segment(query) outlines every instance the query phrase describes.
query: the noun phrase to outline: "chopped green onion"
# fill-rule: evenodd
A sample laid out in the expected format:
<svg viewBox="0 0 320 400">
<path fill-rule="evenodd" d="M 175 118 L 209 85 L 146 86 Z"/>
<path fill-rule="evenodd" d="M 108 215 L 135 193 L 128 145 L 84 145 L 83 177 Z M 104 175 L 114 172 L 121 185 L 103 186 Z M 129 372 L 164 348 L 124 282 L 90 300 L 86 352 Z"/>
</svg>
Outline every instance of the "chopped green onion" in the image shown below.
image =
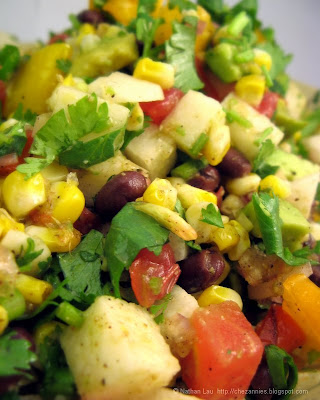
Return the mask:
<svg viewBox="0 0 320 400">
<path fill-rule="evenodd" d="M 84 319 L 82 311 L 79 310 L 68 302 L 64 301 L 58 306 L 55 313 L 57 317 L 58 318 L 62 320 L 64 322 L 71 326 L 80 327 L 83 322 Z"/>
<path fill-rule="evenodd" d="M 239 35 L 250 21 L 250 19 L 246 13 L 247 12 L 242 11 L 234 17 L 232 21 L 230 23 L 227 29 L 227 31 L 230 35 L 235 37 Z"/>
<path fill-rule="evenodd" d="M 261 69 L 263 73 L 264 77 L 265 75 L 266 83 L 267 87 L 272 87 L 273 85 L 273 81 L 268 70 L 267 69 L 265 65 L 262 65 Z"/>
<path fill-rule="evenodd" d="M 254 60 L 254 52 L 250 49 L 235 55 L 234 60 L 236 63 L 240 64 L 249 62 L 253 60 Z"/>
<path fill-rule="evenodd" d="M 230 123 L 235 122 L 242 126 L 246 127 L 247 128 L 251 128 L 252 126 L 251 122 L 243 117 L 238 113 L 232 110 L 228 111 L 229 110 L 224 110 L 226 114 L 227 121 Z"/>
<path fill-rule="evenodd" d="M 201 169 L 207 166 L 208 165 L 208 161 L 204 158 L 203 158 L 199 160 L 190 160 L 182 164 L 175 168 L 171 171 L 171 175 L 175 177 L 180 177 L 186 180 L 188 180 L 194 176 Z"/>
<path fill-rule="evenodd" d="M 258 139 L 254 141 L 254 144 L 258 146 L 260 146 L 262 142 L 264 142 L 267 137 L 272 133 L 273 129 L 273 127 L 269 127 L 267 128 L 263 131 Z"/>
<path fill-rule="evenodd" d="M 198 156 L 201 151 L 209 139 L 209 138 L 205 133 L 201 133 L 201 134 L 193 145 L 190 150 L 190 154 L 196 157 L 197 156 Z"/>
<path fill-rule="evenodd" d="M 4 307 L 6 309 L 8 316 L 9 321 L 13 320 L 21 316 L 25 313 L 26 309 L 26 304 L 25 300 L 23 296 L 19 290 L 15 289 L 13 293 L 9 296 L 0 298 L 0 305 Z"/>
</svg>

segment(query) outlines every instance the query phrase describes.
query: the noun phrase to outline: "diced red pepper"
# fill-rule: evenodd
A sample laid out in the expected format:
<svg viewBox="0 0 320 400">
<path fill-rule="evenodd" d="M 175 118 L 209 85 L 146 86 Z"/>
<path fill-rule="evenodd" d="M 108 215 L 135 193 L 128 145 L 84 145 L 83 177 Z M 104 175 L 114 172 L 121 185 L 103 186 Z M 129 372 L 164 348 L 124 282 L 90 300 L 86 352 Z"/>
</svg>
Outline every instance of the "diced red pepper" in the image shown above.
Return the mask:
<svg viewBox="0 0 320 400">
<path fill-rule="evenodd" d="M 267 91 L 264 95 L 263 99 L 259 105 L 256 109 L 262 114 L 266 116 L 271 119 L 277 107 L 277 104 L 279 99 L 279 95 L 276 93 L 269 91 Z"/>
</svg>

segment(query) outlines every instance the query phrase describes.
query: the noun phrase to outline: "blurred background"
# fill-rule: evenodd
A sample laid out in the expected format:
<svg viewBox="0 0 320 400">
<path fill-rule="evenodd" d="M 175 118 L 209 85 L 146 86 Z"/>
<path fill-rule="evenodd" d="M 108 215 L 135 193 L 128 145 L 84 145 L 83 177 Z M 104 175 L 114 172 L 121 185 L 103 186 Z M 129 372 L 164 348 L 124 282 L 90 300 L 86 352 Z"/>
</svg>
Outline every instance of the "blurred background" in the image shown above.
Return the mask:
<svg viewBox="0 0 320 400">
<path fill-rule="evenodd" d="M 263 21 L 265 26 L 275 27 L 277 39 L 286 52 L 294 54 L 294 58 L 288 69 L 289 75 L 302 82 L 320 88 L 320 48 L 318 40 L 319 34 L 320 0 L 259 0 L 259 18 Z M 68 16 L 71 12 L 75 14 L 87 7 L 89 0 L 56 0 L 52 1 L 46 0 L 0 0 L 0 30 L 13 34 L 23 41 L 46 40 L 50 31 L 60 31 L 69 26 Z M 237 2 L 230 0 L 226 3 L 233 4 Z"/>
</svg>

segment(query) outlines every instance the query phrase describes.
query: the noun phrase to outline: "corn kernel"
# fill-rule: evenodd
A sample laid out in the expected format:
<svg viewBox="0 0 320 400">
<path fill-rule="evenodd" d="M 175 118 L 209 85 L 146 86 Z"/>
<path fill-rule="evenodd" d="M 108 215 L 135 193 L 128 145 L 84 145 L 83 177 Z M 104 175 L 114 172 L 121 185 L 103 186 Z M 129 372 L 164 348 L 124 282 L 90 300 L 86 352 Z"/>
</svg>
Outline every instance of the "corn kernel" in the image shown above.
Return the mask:
<svg viewBox="0 0 320 400">
<path fill-rule="evenodd" d="M 182 206 L 186 209 L 195 204 L 202 202 L 207 202 L 212 203 L 216 205 L 217 203 L 217 199 L 216 195 L 212 193 L 192 186 L 188 184 L 183 184 L 181 185 L 177 184 L 176 188 L 178 192 L 178 197 L 181 202 Z"/>
<path fill-rule="evenodd" d="M 4 332 L 7 327 L 9 322 L 8 315 L 8 314 L 6 310 L 3 306 L 0 305 L 0 335 Z"/>
<path fill-rule="evenodd" d="M 236 220 L 247 232 L 249 232 L 253 229 L 253 225 L 249 218 L 245 215 L 243 211 L 241 211 L 237 217 Z"/>
<path fill-rule="evenodd" d="M 241 98 L 248 103 L 253 106 L 257 106 L 261 103 L 266 87 L 265 77 L 261 75 L 248 75 L 243 77 L 236 83 L 235 88 L 235 93 Z"/>
<path fill-rule="evenodd" d="M 233 194 L 229 194 L 222 202 L 220 209 L 222 213 L 234 218 L 236 216 L 240 209 L 242 209 L 245 205 L 244 201 L 238 196 L 237 196 Z"/>
<path fill-rule="evenodd" d="M 17 171 L 14 171 L 6 177 L 3 183 L 2 190 L 2 194 L 5 206 L 14 217 L 21 218 L 26 216 L 31 211 L 38 206 L 44 204 L 46 200 L 45 183 L 43 176 L 39 173 L 27 180 L 25 180 L 25 175 Z"/>
<path fill-rule="evenodd" d="M 211 235 L 213 230 L 217 229 L 217 227 L 206 223 L 200 220 L 203 220 L 202 213 L 202 209 L 208 208 L 208 205 L 213 203 L 205 202 L 201 202 L 194 204 L 187 209 L 185 214 L 187 222 L 194 228 L 197 233 L 197 237 L 196 242 L 197 244 L 206 243 L 211 243 Z"/>
<path fill-rule="evenodd" d="M 243 177 L 231 179 L 227 181 L 226 188 L 229 193 L 239 196 L 242 196 L 248 194 L 248 193 L 257 191 L 258 188 L 260 183 L 261 179 L 257 174 L 252 173 Z"/>
<path fill-rule="evenodd" d="M 91 34 L 95 34 L 96 32 L 94 26 L 88 23 L 85 23 L 81 25 L 79 29 L 79 34 L 76 40 L 77 44 L 80 44 L 83 38 L 87 35 Z"/>
<path fill-rule="evenodd" d="M 256 49 L 258 48 L 254 49 L 254 62 L 260 66 L 260 67 L 265 66 L 269 72 L 272 66 L 272 59 L 269 53 L 260 49 Z"/>
<path fill-rule="evenodd" d="M 172 22 L 174 21 L 181 22 L 183 17 L 178 7 L 171 8 L 170 10 L 169 5 L 163 5 L 159 10 L 156 15 L 157 18 L 162 18 L 165 22 L 159 26 L 156 32 L 154 40 L 157 46 L 163 44 L 167 40 L 169 40 L 173 32 L 172 29 Z"/>
<path fill-rule="evenodd" d="M 231 141 L 230 136 L 230 131 L 228 126 L 224 125 L 217 128 L 212 128 L 209 133 L 209 139 L 202 150 L 204 156 L 208 161 L 211 165 L 215 166 L 219 164 L 222 160 L 230 148 Z"/>
<path fill-rule="evenodd" d="M 197 8 L 198 25 L 202 28 L 202 32 L 197 34 L 196 39 L 195 49 L 195 53 L 198 55 L 205 51 L 213 35 L 215 29 L 213 23 L 212 23 L 210 14 L 202 7 L 198 5 Z"/>
<path fill-rule="evenodd" d="M 211 234 L 211 241 L 213 241 L 218 247 L 220 251 L 225 252 L 229 251 L 230 248 L 237 245 L 240 239 L 240 236 L 237 231 L 235 227 L 230 223 L 231 221 L 223 226 L 225 227 L 223 228 L 218 228 L 214 230 Z"/>
<path fill-rule="evenodd" d="M 50 321 L 43 324 L 37 327 L 34 335 L 36 346 L 39 347 L 44 341 L 46 337 L 54 336 L 58 327 L 64 328 L 64 325 L 58 322 L 54 321 Z"/>
<path fill-rule="evenodd" d="M 128 119 L 126 129 L 130 131 L 136 131 L 142 129 L 143 129 L 144 123 L 144 114 L 141 107 L 139 103 L 136 103 L 136 104 L 133 108 Z"/>
<path fill-rule="evenodd" d="M 50 194 L 53 203 L 52 216 L 62 223 L 65 222 L 70 221 L 73 223 L 78 219 L 82 212 L 84 208 L 85 204 L 85 199 L 83 194 L 80 190 L 76 185 L 65 182 L 56 182 L 51 185 Z"/>
<path fill-rule="evenodd" d="M 274 175 L 270 175 L 261 180 L 259 187 L 260 190 L 267 190 L 271 191 L 277 196 L 283 199 L 287 198 L 291 193 L 290 183 Z"/>
<path fill-rule="evenodd" d="M 238 221 L 233 220 L 229 222 L 236 230 L 240 238 L 237 244 L 228 251 L 228 256 L 230 260 L 235 261 L 240 259 L 240 258 L 243 254 L 250 246 L 251 245 L 248 232 L 247 231 Z"/>
<path fill-rule="evenodd" d="M 57 228 L 50 228 L 31 225 L 26 229 L 26 233 L 32 237 L 39 237 L 48 247 L 51 252 L 67 252 L 71 251 L 80 243 L 81 237 L 81 233 L 75 229 L 71 226 L 64 226 Z"/>
<path fill-rule="evenodd" d="M 33 304 L 38 305 L 42 304 L 49 295 L 52 292 L 53 288 L 51 284 L 47 282 L 33 277 L 28 275 L 22 274 L 18 274 L 16 281 L 16 287 L 21 293 L 25 299 L 27 301 Z"/>
<path fill-rule="evenodd" d="M 20 223 L 19 223 L 13 219 L 5 209 L 1 208 L 0 209 L 0 237 L 2 237 L 6 235 L 8 231 L 13 230 L 24 231 L 24 224 Z"/>
<path fill-rule="evenodd" d="M 171 184 L 168 180 L 156 178 L 147 188 L 143 195 L 143 201 L 150 203 L 156 204 L 167 208 L 173 210 L 175 206 L 177 199 L 177 191 Z"/>
<path fill-rule="evenodd" d="M 203 292 L 198 299 L 198 303 L 200 307 L 204 307 L 208 306 L 212 304 L 217 304 L 221 303 L 225 301 L 234 301 L 240 308 L 242 311 L 243 305 L 242 300 L 240 296 L 237 292 L 232 289 L 216 285 L 212 285 L 203 291 Z"/>
<path fill-rule="evenodd" d="M 132 75 L 136 78 L 152 82 L 160 85 L 164 89 L 168 89 L 174 86 L 174 67 L 171 65 L 166 63 L 153 61 L 149 58 L 144 58 L 139 60 Z"/>
</svg>

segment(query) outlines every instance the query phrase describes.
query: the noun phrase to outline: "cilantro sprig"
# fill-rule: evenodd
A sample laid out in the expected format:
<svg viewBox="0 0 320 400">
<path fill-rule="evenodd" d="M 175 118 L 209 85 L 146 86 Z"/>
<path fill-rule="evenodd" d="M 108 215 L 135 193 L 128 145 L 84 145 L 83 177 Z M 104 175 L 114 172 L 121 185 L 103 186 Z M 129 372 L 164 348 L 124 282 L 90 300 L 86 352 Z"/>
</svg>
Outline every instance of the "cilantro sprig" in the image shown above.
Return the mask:
<svg viewBox="0 0 320 400">
<path fill-rule="evenodd" d="M 216 226 L 222 228 L 224 228 L 224 226 L 221 215 L 219 210 L 215 208 L 215 207 L 212 203 L 208 205 L 206 209 L 203 208 L 201 211 L 202 215 L 202 219 L 200 221 L 204 222 L 208 224 Z"/>
<path fill-rule="evenodd" d="M 27 242 L 27 247 L 25 251 L 21 251 L 21 254 L 16 259 L 17 264 L 20 268 L 20 270 L 23 269 L 25 270 L 29 268 L 31 262 L 35 260 L 36 258 L 42 254 L 43 250 L 44 249 L 41 249 L 37 251 L 35 251 L 35 243 L 33 239 L 28 237 Z"/>
<path fill-rule="evenodd" d="M 5 45 L 0 51 L 0 80 L 6 81 L 11 78 L 12 75 L 19 65 L 21 60 L 20 55 L 20 53 L 18 47 L 11 45 Z"/>
<path fill-rule="evenodd" d="M 27 140 L 26 134 L 24 130 L 24 126 L 22 122 L 18 122 L 4 131 L 0 132 L 0 157 L 8 154 L 15 153 L 20 156 L 22 152 Z"/>
<path fill-rule="evenodd" d="M 169 292 L 160 302 L 156 303 L 158 304 L 153 305 L 149 308 L 149 312 L 154 315 L 154 319 L 157 324 L 160 324 L 164 322 L 164 312 L 166 309 L 169 303 L 172 298 L 172 294 L 171 296 Z"/>
<path fill-rule="evenodd" d="M 265 178 L 266 176 L 275 174 L 275 173 L 279 168 L 279 166 L 270 165 L 266 160 L 267 160 L 269 156 L 273 153 L 275 149 L 275 145 L 273 143 L 269 138 L 262 143 L 260 148 L 258 154 L 254 160 L 253 165 L 253 171 L 258 174 L 261 178 Z"/>
</svg>

